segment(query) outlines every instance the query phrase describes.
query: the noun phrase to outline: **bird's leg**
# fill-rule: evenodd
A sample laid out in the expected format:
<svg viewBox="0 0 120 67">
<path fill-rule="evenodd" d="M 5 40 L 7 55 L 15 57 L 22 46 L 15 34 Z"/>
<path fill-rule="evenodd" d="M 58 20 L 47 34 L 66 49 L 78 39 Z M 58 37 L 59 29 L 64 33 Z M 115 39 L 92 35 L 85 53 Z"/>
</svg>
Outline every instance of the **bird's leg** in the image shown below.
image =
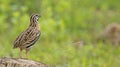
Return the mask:
<svg viewBox="0 0 120 67">
<path fill-rule="evenodd" d="M 20 47 L 20 59 L 22 59 L 22 49 Z"/>
<path fill-rule="evenodd" d="M 26 49 L 26 59 L 28 59 L 28 51 L 30 50 Z"/>
</svg>

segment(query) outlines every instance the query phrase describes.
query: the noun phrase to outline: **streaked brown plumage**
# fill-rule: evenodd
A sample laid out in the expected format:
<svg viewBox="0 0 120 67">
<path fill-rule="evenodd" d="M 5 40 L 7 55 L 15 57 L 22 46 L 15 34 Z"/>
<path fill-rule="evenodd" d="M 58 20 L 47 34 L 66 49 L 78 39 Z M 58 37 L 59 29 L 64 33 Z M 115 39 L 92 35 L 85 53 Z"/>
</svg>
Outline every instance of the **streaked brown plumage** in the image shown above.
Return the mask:
<svg viewBox="0 0 120 67">
<path fill-rule="evenodd" d="M 40 29 L 38 21 L 39 15 L 38 14 L 35 14 L 31 15 L 30 19 L 30 23 L 29 27 L 18 36 L 14 42 L 14 48 L 20 48 L 20 58 L 22 58 L 22 50 L 25 49 L 26 51 L 26 58 L 28 58 L 28 52 L 30 48 L 30 47 L 34 45 L 38 39 L 40 35 Z"/>
</svg>

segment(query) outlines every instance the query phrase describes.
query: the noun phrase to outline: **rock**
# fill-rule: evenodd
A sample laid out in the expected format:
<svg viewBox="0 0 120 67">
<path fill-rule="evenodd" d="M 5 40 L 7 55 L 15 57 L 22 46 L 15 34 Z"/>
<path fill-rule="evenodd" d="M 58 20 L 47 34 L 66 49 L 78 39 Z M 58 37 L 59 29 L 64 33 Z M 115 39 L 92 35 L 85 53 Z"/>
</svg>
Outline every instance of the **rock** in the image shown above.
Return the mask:
<svg viewBox="0 0 120 67">
<path fill-rule="evenodd" d="M 24 59 L 10 58 L 1 58 L 0 61 L 0 67 L 49 67 L 47 65 L 42 63 L 31 60 Z"/>
</svg>

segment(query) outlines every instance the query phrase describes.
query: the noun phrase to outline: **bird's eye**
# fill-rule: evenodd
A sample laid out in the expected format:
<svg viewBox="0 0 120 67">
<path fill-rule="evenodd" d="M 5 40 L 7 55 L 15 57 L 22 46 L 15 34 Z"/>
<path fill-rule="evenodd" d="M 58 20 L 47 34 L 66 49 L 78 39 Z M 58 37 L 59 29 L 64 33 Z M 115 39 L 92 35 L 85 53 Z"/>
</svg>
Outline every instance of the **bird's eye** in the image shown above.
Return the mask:
<svg viewBox="0 0 120 67">
<path fill-rule="evenodd" d="M 36 18 L 37 22 L 39 19 L 37 16 Z"/>
</svg>

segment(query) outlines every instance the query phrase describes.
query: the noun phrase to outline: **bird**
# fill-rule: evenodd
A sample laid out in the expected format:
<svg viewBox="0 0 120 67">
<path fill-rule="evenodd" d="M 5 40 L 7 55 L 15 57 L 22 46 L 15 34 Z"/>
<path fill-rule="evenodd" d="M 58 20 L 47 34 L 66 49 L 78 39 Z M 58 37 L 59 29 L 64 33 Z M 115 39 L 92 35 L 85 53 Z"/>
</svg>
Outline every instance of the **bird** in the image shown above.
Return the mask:
<svg viewBox="0 0 120 67">
<path fill-rule="evenodd" d="M 38 21 L 41 16 L 38 14 L 32 14 L 30 18 L 30 23 L 26 30 L 23 31 L 16 39 L 13 44 L 14 45 L 13 48 L 19 48 L 20 50 L 20 57 L 19 57 L 21 60 L 22 56 L 22 51 L 25 50 L 26 52 L 26 59 L 28 59 L 28 52 L 31 48 L 36 42 L 39 38 L 41 34 L 39 23 Z"/>
</svg>

